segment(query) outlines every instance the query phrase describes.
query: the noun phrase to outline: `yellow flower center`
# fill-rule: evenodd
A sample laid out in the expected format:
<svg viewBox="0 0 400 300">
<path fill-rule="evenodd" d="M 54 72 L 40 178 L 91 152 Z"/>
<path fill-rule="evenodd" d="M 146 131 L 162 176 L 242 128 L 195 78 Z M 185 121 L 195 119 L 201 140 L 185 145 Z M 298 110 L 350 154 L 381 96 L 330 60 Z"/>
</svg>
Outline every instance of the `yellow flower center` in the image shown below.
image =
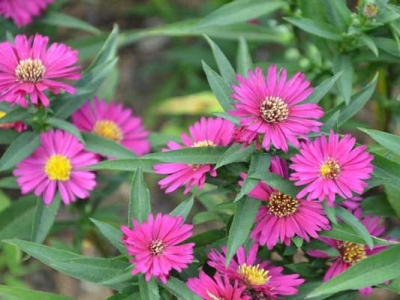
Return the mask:
<svg viewBox="0 0 400 300">
<path fill-rule="evenodd" d="M 153 240 L 150 245 L 149 248 L 150 251 L 153 255 L 158 256 L 162 254 L 166 247 L 166 245 L 160 240 Z"/>
<path fill-rule="evenodd" d="M 97 134 L 105 138 L 106 138 L 119 142 L 122 140 L 123 136 L 122 130 L 121 129 L 117 124 L 112 121 L 106 120 L 101 120 L 96 122 L 94 127 L 93 129 L 93 133 Z"/>
<path fill-rule="evenodd" d="M 16 69 L 15 70 L 15 74 L 19 81 L 30 82 L 34 83 L 38 82 L 42 80 L 46 71 L 45 67 L 40 59 L 33 59 L 28 58 L 20 61 Z"/>
<path fill-rule="evenodd" d="M 262 268 L 261 269 L 259 265 L 253 266 L 248 266 L 247 264 L 243 264 L 238 267 L 238 272 L 247 285 L 255 286 L 259 285 L 263 285 L 267 283 L 270 280 L 271 276 L 268 276 L 269 271 Z"/>
<path fill-rule="evenodd" d="M 207 140 L 202 140 L 204 141 L 199 141 L 194 143 L 191 147 L 214 147 L 217 145 L 212 142 L 213 141 Z"/>
<path fill-rule="evenodd" d="M 6 112 L 0 110 L 0 118 L 4 117 L 6 114 Z"/>
<path fill-rule="evenodd" d="M 284 194 L 280 192 L 273 192 L 270 196 L 268 206 L 270 213 L 271 213 L 276 216 L 280 217 L 284 217 L 289 216 L 295 213 L 296 212 L 299 205 L 299 201 L 296 199 L 288 195 Z"/>
<path fill-rule="evenodd" d="M 352 265 L 356 263 L 365 258 L 366 258 L 366 254 L 364 245 L 359 244 L 351 242 L 341 241 L 338 246 L 338 250 L 341 256 L 343 261 L 347 263 Z"/>
<path fill-rule="evenodd" d="M 53 180 L 66 181 L 70 179 L 70 177 L 72 166 L 70 160 L 65 156 L 57 154 L 50 156 L 46 163 L 44 168 L 47 175 L 50 180 Z"/>
<path fill-rule="evenodd" d="M 261 104 L 260 109 L 260 113 L 262 118 L 265 122 L 270 123 L 281 122 L 287 120 L 289 113 L 289 109 L 287 104 L 279 97 L 267 97 Z"/>
<path fill-rule="evenodd" d="M 337 161 L 333 159 L 330 158 L 320 165 L 320 176 L 325 179 L 337 179 L 341 173 L 341 168 Z"/>
</svg>

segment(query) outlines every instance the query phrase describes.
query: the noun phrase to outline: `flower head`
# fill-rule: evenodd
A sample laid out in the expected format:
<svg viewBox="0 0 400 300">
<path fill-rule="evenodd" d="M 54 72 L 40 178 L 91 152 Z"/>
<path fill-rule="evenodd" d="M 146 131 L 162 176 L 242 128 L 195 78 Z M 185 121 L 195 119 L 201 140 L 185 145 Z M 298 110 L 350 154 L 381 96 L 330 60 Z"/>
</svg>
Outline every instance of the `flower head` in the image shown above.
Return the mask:
<svg viewBox="0 0 400 300">
<path fill-rule="evenodd" d="M 124 108 L 122 104 L 101 100 L 94 96 L 94 99 L 90 102 L 85 103 L 80 109 L 73 113 L 71 117 L 73 123 L 79 130 L 83 131 L 92 132 L 101 136 L 112 140 L 129 149 L 137 155 L 144 155 L 150 151 L 150 144 L 148 138 L 149 132 L 144 129 L 141 118 L 133 115 L 132 110 L 128 108 Z"/>
<path fill-rule="evenodd" d="M 343 198 L 352 198 L 352 192 L 359 194 L 363 193 L 365 187 L 367 186 L 366 179 L 370 178 L 373 168 L 372 162 L 373 156 L 366 152 L 366 146 L 360 146 L 354 147 L 356 140 L 349 135 L 345 135 L 341 140 L 339 134 L 335 134 L 331 131 L 329 137 L 323 136 L 317 138 L 312 142 L 303 143 L 300 149 L 300 153 L 291 158 L 292 162 L 290 168 L 294 170 L 290 178 L 291 180 L 295 181 L 295 185 L 308 185 L 301 190 L 297 196 L 300 198 L 308 194 L 307 200 L 313 200 L 317 199 L 321 201 L 326 197 L 328 198 L 328 205 L 333 206 L 336 194 Z"/>
<path fill-rule="evenodd" d="M 1 123 L 0 124 L 0 129 L 13 129 L 18 132 L 21 132 L 27 129 L 27 125 L 24 122 L 20 121 L 15 121 L 17 122 Z M 0 119 L 4 117 L 7 113 L 3 111 L 0 110 Z"/>
<path fill-rule="evenodd" d="M 322 123 L 315 120 L 323 116 L 323 111 L 321 107 L 314 103 L 298 104 L 309 96 L 312 92 L 314 88 L 309 87 L 309 82 L 305 80 L 305 75 L 301 73 L 296 73 L 290 80 L 286 80 L 287 73 L 285 68 L 278 72 L 275 65 L 270 65 L 266 78 L 259 67 L 252 71 L 248 71 L 248 79 L 238 74 L 237 78 L 239 85 L 232 85 L 234 92 L 231 96 L 237 101 L 234 103 L 235 109 L 229 113 L 240 118 L 240 125 L 245 126 L 247 130 L 260 134 L 264 134 L 262 145 L 268 151 L 272 143 L 275 148 L 288 152 L 288 142 L 297 147 L 299 146 L 298 137 L 307 139 L 307 134 L 311 132 L 318 132 Z"/>
<path fill-rule="evenodd" d="M 129 254 L 135 256 L 130 260 L 135 266 L 132 272 L 133 276 L 139 273 L 144 273 L 147 281 L 153 276 L 166 284 L 167 278 L 172 268 L 179 272 L 193 261 L 193 251 L 194 243 L 179 244 L 191 236 L 193 225 L 184 225 L 182 217 L 163 215 L 159 213 L 155 218 L 150 213 L 147 221 L 140 224 L 133 218 L 133 229 L 122 225 L 121 229 L 124 235 L 123 242 L 127 249 Z"/>
<path fill-rule="evenodd" d="M 172 163 L 166 163 L 162 164 L 154 165 L 154 169 L 157 174 L 168 174 L 170 175 L 158 182 L 161 188 L 166 188 L 166 193 L 172 192 L 181 186 L 187 185 L 184 191 L 186 195 L 193 186 L 197 185 L 199 189 L 203 188 L 207 173 L 215 177 L 216 172 L 211 164 L 194 164 Z M 190 136 L 184 133 L 181 134 L 182 141 L 186 147 L 204 147 L 227 146 L 232 140 L 235 125 L 222 118 L 206 118 L 202 117 L 200 121 L 189 127 Z M 181 145 L 175 142 L 167 142 L 168 149 L 163 149 L 164 151 L 175 150 L 183 148 Z"/>
<path fill-rule="evenodd" d="M 220 274 L 228 276 L 232 280 L 236 280 L 240 283 L 247 286 L 250 290 L 250 295 L 259 295 L 261 294 L 268 297 L 274 298 L 280 295 L 293 295 L 297 293 L 297 287 L 305 281 L 299 278 L 299 274 L 284 275 L 282 274 L 283 268 L 272 266 L 269 261 L 260 262 L 257 258 L 258 245 L 254 244 L 250 249 L 246 255 L 244 248 L 241 245 L 227 267 L 225 267 L 226 251 L 226 247 L 222 247 L 223 253 L 213 250 L 208 254 L 209 261 L 208 264 L 217 270 Z"/>
<path fill-rule="evenodd" d="M 245 285 L 239 285 L 238 281 L 234 281 L 232 284 L 227 276 L 222 277 L 220 274 L 216 273 L 213 279 L 211 278 L 202 271 L 199 275 L 199 278 L 189 278 L 187 284 L 187 285 L 192 291 L 203 299 L 208 300 L 251 300 L 250 296 L 244 294 L 246 287 Z"/>
<path fill-rule="evenodd" d="M 99 162 L 94 154 L 84 150 L 84 145 L 74 136 L 69 133 L 58 130 L 51 130 L 40 135 L 40 146 L 30 156 L 19 163 L 13 173 L 17 178 L 17 182 L 20 187 L 23 194 L 25 194 L 33 191 L 36 196 L 42 196 L 45 204 L 51 204 L 57 190 L 60 194 L 61 198 L 65 204 L 69 204 L 78 198 L 87 198 L 89 195 L 89 191 L 93 190 L 96 184 L 94 172 L 79 170 L 83 167 Z"/>
<path fill-rule="evenodd" d="M 267 245 L 268 249 L 272 249 L 279 241 L 290 246 L 292 236 L 298 236 L 304 239 L 308 242 L 310 241 L 309 237 L 318 238 L 318 231 L 330 229 L 328 218 L 325 217 L 325 213 L 320 203 L 312 202 L 294 198 L 271 187 L 261 180 L 254 189 L 248 194 L 252 197 L 262 200 L 266 205 L 261 206 L 255 220 L 256 225 L 249 236 L 261 245 Z M 286 161 L 276 156 L 271 159 L 270 172 L 279 175 L 285 179 L 288 179 L 288 170 Z"/>
<path fill-rule="evenodd" d="M 28 102 L 25 96 L 29 95 L 31 102 L 36 105 L 41 104 L 47 106 L 51 103 L 44 92 L 48 89 L 51 93 L 58 94 L 61 90 L 72 94 L 76 91 L 72 86 L 58 80 L 63 79 L 76 80 L 80 78 L 79 67 L 74 65 L 78 59 L 78 52 L 63 44 L 53 43 L 48 49 L 49 38 L 38 34 L 28 38 L 24 35 L 16 35 L 14 44 L 8 41 L 0 43 L 0 56 L 8 58 L 0 60 L 0 101 L 5 101 L 18 104 L 24 107 L 28 106 Z"/>
<path fill-rule="evenodd" d="M 54 0 L 28 0 L 30 1 L 22 0 L 0 0 L 0 15 L 6 18 L 11 18 L 15 24 L 19 27 L 26 25 L 32 22 L 33 17 L 39 16 L 42 10 L 45 10 L 50 3 L 54 2 Z"/>
</svg>

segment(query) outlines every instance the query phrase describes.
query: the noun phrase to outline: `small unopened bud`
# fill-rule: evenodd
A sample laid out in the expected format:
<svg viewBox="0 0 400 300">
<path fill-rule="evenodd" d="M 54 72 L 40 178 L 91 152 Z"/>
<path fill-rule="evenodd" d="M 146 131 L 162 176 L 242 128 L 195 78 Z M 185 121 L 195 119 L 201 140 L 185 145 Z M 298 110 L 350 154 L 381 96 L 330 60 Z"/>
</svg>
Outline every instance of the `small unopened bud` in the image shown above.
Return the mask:
<svg viewBox="0 0 400 300">
<path fill-rule="evenodd" d="M 368 3 L 364 6 L 363 11 L 363 15 L 366 17 L 371 19 L 376 17 L 378 15 L 379 11 L 378 7 L 374 4 L 372 3 Z"/>
</svg>

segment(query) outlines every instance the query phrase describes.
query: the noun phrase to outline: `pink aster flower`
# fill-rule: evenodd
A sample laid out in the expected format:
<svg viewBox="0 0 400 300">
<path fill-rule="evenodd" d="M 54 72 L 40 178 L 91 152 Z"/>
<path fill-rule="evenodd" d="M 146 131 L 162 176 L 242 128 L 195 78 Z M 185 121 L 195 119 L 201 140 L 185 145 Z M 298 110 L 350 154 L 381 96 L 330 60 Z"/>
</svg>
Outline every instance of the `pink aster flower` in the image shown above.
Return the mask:
<svg viewBox="0 0 400 300">
<path fill-rule="evenodd" d="M 0 15 L 6 18 L 11 18 L 15 24 L 19 27 L 26 25 L 32 22 L 33 17 L 39 16 L 43 10 L 45 10 L 50 3 L 54 2 L 54 0 L 28 0 L 30 1 L 24 0 L 0 0 Z"/>
<path fill-rule="evenodd" d="M 25 96 L 29 95 L 30 101 L 34 104 L 47 106 L 51 103 L 44 92 L 47 90 L 55 94 L 64 91 L 72 94 L 76 91 L 72 86 L 58 80 L 62 79 L 77 80 L 81 76 L 79 72 L 80 67 L 74 65 L 78 59 L 78 52 L 63 44 L 54 43 L 47 49 L 50 38 L 37 34 L 28 38 L 24 35 L 16 35 L 14 44 L 8 41 L 0 43 L 0 56 L 7 58 L 0 61 L 0 101 L 5 101 L 18 104 L 24 107 L 28 106 L 28 102 Z"/>
<path fill-rule="evenodd" d="M 27 125 L 24 122 L 20 121 L 15 121 L 17 122 L 1 123 L 0 124 L 0 129 L 13 129 L 18 132 L 21 132 L 27 129 Z M 0 119 L 4 117 L 7 113 L 3 111 L 0 110 Z"/>
<path fill-rule="evenodd" d="M 327 281 L 343 272 L 353 265 L 365 258 L 380 252 L 386 249 L 387 245 L 374 245 L 373 249 L 370 249 L 369 246 L 346 241 L 342 241 L 324 237 L 319 239 L 338 251 L 337 252 L 337 256 L 334 257 L 320 250 L 311 250 L 307 251 L 307 254 L 314 257 L 323 258 L 331 258 L 333 261 L 322 280 Z M 365 216 L 361 221 L 371 235 L 377 237 L 381 236 L 385 229 L 383 225 L 380 225 L 380 217 Z M 372 292 L 372 287 L 366 287 L 359 290 L 362 294 L 366 295 Z M 357 218 L 361 218 L 361 210 L 358 210 L 355 214 Z"/>
<path fill-rule="evenodd" d="M 294 198 L 275 189 L 260 181 L 254 189 L 248 194 L 252 197 L 262 200 L 266 205 L 261 206 L 255 220 L 255 226 L 251 233 L 250 237 L 261 245 L 267 245 L 268 249 L 272 249 L 278 242 L 284 243 L 289 246 L 291 242 L 291 238 L 295 236 L 301 237 L 308 242 L 310 241 L 310 236 L 314 238 L 318 237 L 318 231 L 330 229 L 329 221 L 325 216 L 324 210 L 321 204 L 316 202 L 312 202 Z M 288 178 L 288 170 L 286 161 L 276 156 L 271 159 L 271 163 L 269 171 L 278 175 L 286 179 Z"/>
<path fill-rule="evenodd" d="M 248 71 L 248 79 L 238 74 L 237 78 L 239 85 L 232 85 L 234 92 L 231 97 L 237 101 L 234 104 L 235 108 L 229 113 L 240 118 L 240 125 L 244 126 L 249 130 L 259 134 L 265 134 L 261 145 L 268 151 L 271 144 L 277 149 L 288 151 L 288 142 L 297 147 L 299 146 L 298 137 L 307 139 L 307 134 L 311 132 L 318 132 L 322 123 L 315 120 L 323 116 L 323 110 L 319 105 L 311 103 L 299 104 L 304 100 L 312 93 L 313 88 L 309 87 L 310 83 L 305 80 L 305 75 L 301 73 L 297 73 L 290 79 L 286 81 L 287 71 L 283 69 L 277 72 L 276 65 L 270 65 L 267 76 L 265 77 L 262 70 L 258 67 L 253 71 Z"/>
<path fill-rule="evenodd" d="M 308 194 L 307 200 L 318 200 L 322 201 L 327 197 L 329 206 L 333 206 L 336 194 L 345 199 L 353 197 L 352 192 L 359 194 L 363 193 L 365 187 L 367 186 L 366 179 L 370 178 L 373 168 L 372 162 L 373 156 L 366 151 L 366 146 L 360 146 L 354 147 L 356 140 L 349 135 L 345 135 L 341 140 L 339 134 L 335 134 L 331 131 L 329 137 L 323 136 L 317 137 L 313 142 L 302 143 L 300 153 L 291 158 L 292 162 L 290 168 L 294 170 L 290 178 L 291 180 L 295 181 L 295 185 L 308 185 L 300 191 L 297 197 L 301 198 Z"/>
<path fill-rule="evenodd" d="M 189 278 L 187 284 L 188 287 L 197 295 L 206 300 L 226 299 L 227 300 L 251 300 L 250 296 L 244 294 L 246 287 L 245 285 L 239 286 L 238 281 L 234 281 L 232 284 L 227 276 L 223 277 L 217 273 L 215 274 L 213 279 L 211 278 L 202 271 L 199 275 L 199 278 Z"/>
<path fill-rule="evenodd" d="M 190 264 L 193 260 L 193 251 L 194 243 L 179 244 L 191 236 L 193 225 L 183 225 L 184 221 L 182 217 L 163 215 L 159 213 L 155 218 L 150 213 L 147 221 L 140 224 L 133 218 L 133 228 L 129 228 L 125 226 L 120 227 L 123 233 L 123 242 L 127 249 L 129 254 L 135 256 L 130 260 L 135 266 L 131 274 L 135 275 L 139 273 L 144 273 L 147 282 L 153 276 L 164 283 L 167 283 L 167 278 L 172 268 L 180 272 Z"/>
<path fill-rule="evenodd" d="M 232 280 L 236 280 L 250 289 L 249 293 L 254 297 L 260 297 L 256 299 L 263 299 L 262 296 L 273 299 L 277 298 L 281 295 L 293 295 L 297 293 L 297 286 L 301 285 L 305 280 L 300 278 L 298 274 L 284 275 L 282 274 L 283 268 L 281 267 L 272 266 L 269 261 L 261 261 L 257 259 L 258 245 L 254 244 L 250 249 L 246 255 L 244 248 L 241 246 L 236 253 L 227 267 L 225 266 L 226 252 L 226 247 L 222 247 L 223 253 L 218 252 L 214 248 L 208 255 L 209 260 L 208 264 L 217 270 L 221 275 L 226 275 Z"/>
<path fill-rule="evenodd" d="M 186 195 L 193 186 L 197 185 L 199 189 L 203 188 L 206 178 L 206 174 L 210 174 L 214 178 L 217 174 L 212 165 L 208 164 L 199 164 L 169 163 L 164 163 L 153 166 L 156 174 L 167 174 L 170 175 L 158 182 L 161 188 L 166 188 L 166 193 L 170 193 L 180 187 L 186 185 L 184 192 Z M 200 121 L 189 127 L 190 136 L 184 133 L 181 134 L 181 139 L 186 147 L 205 147 L 226 146 L 231 142 L 235 128 L 233 124 L 226 120 L 221 118 L 206 118 L 202 117 Z M 184 148 L 180 144 L 171 141 L 167 143 L 168 148 L 162 150 L 164 151 L 175 150 Z"/>
<path fill-rule="evenodd" d="M 85 151 L 84 146 L 77 138 L 69 133 L 58 130 L 51 130 L 40 135 L 40 146 L 30 156 L 19 163 L 13 173 L 17 178 L 17 182 L 20 187 L 23 194 L 25 194 L 33 191 L 36 196 L 42 196 L 45 204 L 47 205 L 51 203 L 57 191 L 60 193 L 61 198 L 65 204 L 69 204 L 79 198 L 87 198 L 89 195 L 89 191 L 93 190 L 96 184 L 94 173 L 86 170 L 81 170 L 81 168 L 98 162 L 95 154 Z"/>
<path fill-rule="evenodd" d="M 93 101 L 85 103 L 85 104 L 71 116 L 73 124 L 80 130 L 94 133 L 114 141 L 129 149 L 137 155 L 144 155 L 150 151 L 149 132 L 144 129 L 141 118 L 133 115 L 132 109 L 124 108 L 122 104 L 101 100 L 94 96 Z"/>
</svg>

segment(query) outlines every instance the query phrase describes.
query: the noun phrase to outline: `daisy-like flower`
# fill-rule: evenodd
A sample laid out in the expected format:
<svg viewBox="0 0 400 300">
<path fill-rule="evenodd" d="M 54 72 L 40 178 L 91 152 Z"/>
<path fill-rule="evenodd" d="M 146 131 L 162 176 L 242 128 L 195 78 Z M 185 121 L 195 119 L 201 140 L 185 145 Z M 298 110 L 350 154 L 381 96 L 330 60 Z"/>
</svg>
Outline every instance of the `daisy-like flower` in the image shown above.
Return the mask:
<svg viewBox="0 0 400 300">
<path fill-rule="evenodd" d="M 215 269 L 222 275 L 226 275 L 232 280 L 236 280 L 249 288 L 249 292 L 252 297 L 260 297 L 258 299 L 264 299 L 262 296 L 273 299 L 277 298 L 281 295 L 293 295 L 297 293 L 297 286 L 301 285 L 305 280 L 300 278 L 298 274 L 284 275 L 282 274 L 283 268 L 281 267 L 272 266 L 269 261 L 260 262 L 257 258 L 258 245 L 254 244 L 250 249 L 246 255 L 244 248 L 241 246 L 236 253 L 227 267 L 225 266 L 226 252 L 226 247 L 222 247 L 223 254 L 213 249 L 208 255 L 209 260 L 208 264 Z"/>
<path fill-rule="evenodd" d="M 24 122 L 20 121 L 15 121 L 17 122 L 1 123 L 0 124 L 0 129 L 13 129 L 18 132 L 21 132 L 27 129 L 27 125 Z M 0 110 L 0 119 L 4 117 L 7 113 L 3 111 Z"/>
<path fill-rule="evenodd" d="M 8 41 L 0 43 L 0 56 L 8 58 L 0 60 L 0 101 L 5 101 L 13 103 L 17 103 L 23 107 L 27 107 L 29 103 L 25 96 L 29 96 L 30 102 L 36 105 L 48 106 L 50 102 L 44 92 L 47 90 L 55 94 L 64 91 L 72 94 L 76 91 L 72 86 L 58 80 L 63 79 L 76 80 L 81 77 L 78 66 L 74 66 L 78 59 L 78 52 L 63 44 L 54 43 L 47 49 L 50 38 L 37 34 L 28 38 L 24 35 L 16 35 L 14 44 Z"/>
<path fill-rule="evenodd" d="M 354 147 L 356 140 L 349 135 L 345 135 L 341 140 L 339 135 L 331 131 L 329 137 L 323 136 L 317 137 L 313 142 L 302 143 L 300 149 L 300 153 L 291 158 L 293 163 L 289 167 L 295 171 L 291 175 L 290 179 L 294 181 L 297 186 L 304 185 L 308 185 L 298 193 L 297 197 L 301 198 L 308 194 L 307 200 L 318 200 L 323 201 L 327 196 L 329 206 L 333 206 L 336 194 L 345 199 L 353 197 L 352 192 L 362 194 L 367 184 L 365 180 L 370 178 L 373 168 L 372 162 L 373 156 L 366 151 L 366 146 L 360 146 Z"/>
<path fill-rule="evenodd" d="M 6 18 L 11 18 L 15 24 L 19 27 L 26 25 L 32 22 L 33 18 L 39 16 L 43 10 L 45 10 L 50 3 L 54 2 L 54 0 L 28 0 L 30 1 L 22 0 L 0 0 L 0 15 Z"/>
<path fill-rule="evenodd" d="M 223 277 L 217 273 L 214 275 L 214 279 L 211 278 L 202 271 L 201 271 L 198 278 L 189 278 L 187 284 L 188 288 L 203 299 L 208 300 L 251 300 L 250 296 L 244 294 L 246 287 L 245 285 L 239 286 L 238 281 L 234 281 L 233 286 L 232 284 L 227 276 Z"/>
<path fill-rule="evenodd" d="M 369 246 L 346 241 L 342 241 L 324 237 L 319 239 L 331 247 L 337 250 L 337 256 L 333 257 L 326 253 L 320 250 L 311 250 L 307 251 L 307 254 L 314 257 L 323 258 L 331 258 L 333 261 L 322 280 L 327 281 L 343 272 L 353 265 L 365 258 L 380 252 L 386 249 L 387 245 L 374 245 L 373 249 L 370 249 Z M 371 235 L 377 237 L 381 236 L 385 229 L 383 225 L 380 225 L 380 217 L 365 216 L 361 221 Z M 362 294 L 366 295 L 372 292 L 372 287 L 366 287 L 359 290 Z M 354 213 L 357 218 L 361 218 L 361 210 L 359 210 Z"/>
<path fill-rule="evenodd" d="M 194 164 L 172 163 L 164 163 L 153 166 L 156 174 L 167 174 L 170 175 L 158 182 L 161 188 L 166 188 L 166 193 L 170 193 L 180 187 L 186 185 L 184 192 L 186 195 L 193 186 L 197 185 L 199 189 L 203 188 L 206 178 L 207 173 L 214 177 L 218 175 L 211 164 Z M 200 121 L 189 127 L 190 136 L 184 133 L 181 134 L 181 139 L 186 147 L 204 147 L 227 146 L 232 140 L 235 128 L 233 123 L 221 118 L 206 118 L 202 117 Z M 176 150 L 184 147 L 179 144 L 171 141 L 167 143 L 167 148 L 162 151 Z"/>
<path fill-rule="evenodd" d="M 268 70 L 267 76 L 265 77 L 262 70 L 258 67 L 253 71 L 248 71 L 248 79 L 237 74 L 238 85 L 232 85 L 234 92 L 231 97 L 237 101 L 234 104 L 235 108 L 229 113 L 240 118 L 240 125 L 245 126 L 247 130 L 260 134 L 264 134 L 262 145 L 268 151 L 271 144 L 277 149 L 288 151 L 288 142 L 297 147 L 299 146 L 298 137 L 307 139 L 307 134 L 311 132 L 318 132 L 322 123 L 315 120 L 323 116 L 323 110 L 319 105 L 311 103 L 299 104 L 304 100 L 312 93 L 313 88 L 309 87 L 310 83 L 305 80 L 305 75 L 301 73 L 296 73 L 291 79 L 286 80 L 287 73 L 284 68 L 278 72 L 275 65 L 271 65 Z"/>
<path fill-rule="evenodd" d="M 86 170 L 79 170 L 83 167 L 99 162 L 94 153 L 84 151 L 84 146 L 76 137 L 69 133 L 59 130 L 51 131 L 40 134 L 40 146 L 30 156 L 19 163 L 13 173 L 17 178 L 17 182 L 20 187 L 23 194 L 25 194 L 33 191 L 36 196 L 42 196 L 45 204 L 47 205 L 51 203 L 57 191 L 60 193 L 61 198 L 65 204 L 69 204 L 79 198 L 87 198 L 90 191 L 94 189 L 96 182 L 94 173 Z"/>
<path fill-rule="evenodd" d="M 302 238 L 309 242 L 311 237 L 318 238 L 318 231 L 330 229 L 329 220 L 325 217 L 325 213 L 321 204 L 316 202 L 312 202 L 294 198 L 275 189 L 260 181 L 254 189 L 248 194 L 252 197 L 262 200 L 266 205 L 261 206 L 255 220 L 256 225 L 249 236 L 261 245 L 267 245 L 268 249 L 272 249 L 278 242 L 284 243 L 290 245 L 292 237 L 297 236 Z M 286 179 L 288 178 L 288 168 L 285 160 L 276 156 L 271 159 L 271 163 L 269 171 L 278 175 Z"/>
<path fill-rule="evenodd" d="M 147 221 L 140 224 L 133 218 L 133 229 L 122 225 L 121 229 L 124 235 L 122 240 L 127 249 L 129 254 L 135 256 L 130 260 L 135 266 L 131 274 L 135 275 L 139 273 L 145 274 L 146 282 L 153 276 L 164 283 L 167 283 L 167 277 L 172 269 L 176 269 L 179 273 L 193 261 L 193 251 L 194 243 L 179 244 L 192 235 L 192 225 L 183 224 L 184 221 L 182 217 L 163 215 L 159 213 L 155 218 L 150 213 Z"/>
<path fill-rule="evenodd" d="M 122 104 L 101 100 L 94 96 L 93 101 L 85 103 L 85 104 L 71 116 L 72 122 L 79 130 L 84 131 L 91 132 L 114 141 L 129 149 L 137 155 L 144 155 L 150 151 L 149 132 L 144 129 L 141 118 L 133 115 L 132 109 L 124 108 Z"/>
</svg>

